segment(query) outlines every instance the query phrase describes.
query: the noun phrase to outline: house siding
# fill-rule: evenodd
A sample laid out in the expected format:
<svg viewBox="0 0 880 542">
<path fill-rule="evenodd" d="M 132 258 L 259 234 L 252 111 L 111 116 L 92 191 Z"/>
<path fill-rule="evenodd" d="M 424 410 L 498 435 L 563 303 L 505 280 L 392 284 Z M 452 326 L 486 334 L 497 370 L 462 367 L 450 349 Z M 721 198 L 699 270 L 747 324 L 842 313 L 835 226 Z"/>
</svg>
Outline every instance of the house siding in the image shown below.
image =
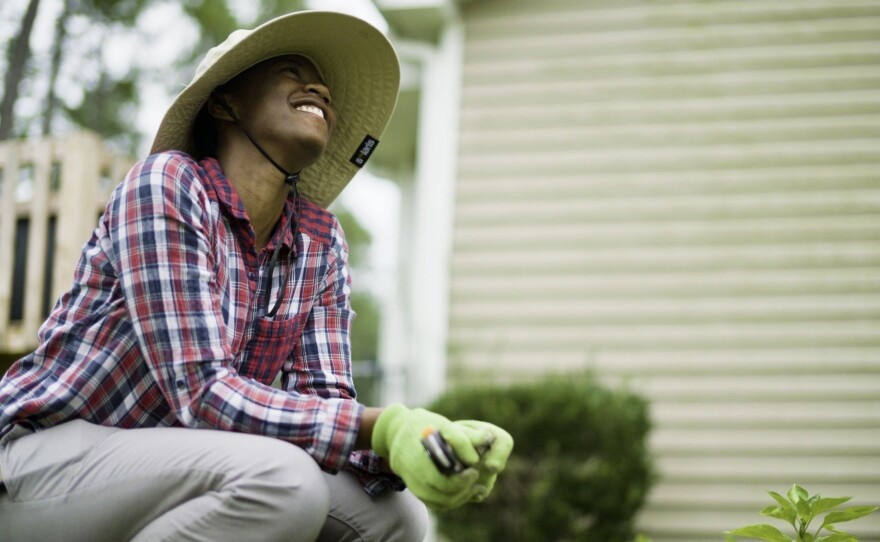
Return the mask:
<svg viewBox="0 0 880 542">
<path fill-rule="evenodd" d="M 649 1 L 489 0 L 467 3 L 462 11 L 465 33 L 460 141 L 451 268 L 449 376 L 452 383 L 478 378 L 527 379 L 540 373 L 593 369 L 613 386 L 624 382 L 650 399 L 655 428 L 650 440 L 661 476 L 638 523 L 657 542 L 720 541 L 722 531 L 766 520 L 756 513 L 771 502 L 764 490 L 785 491 L 794 481 L 826 496 L 852 495 L 854 504 L 880 505 L 880 1 L 830 0 Z M 850 525 L 863 541 L 880 541 L 880 513 Z"/>
</svg>

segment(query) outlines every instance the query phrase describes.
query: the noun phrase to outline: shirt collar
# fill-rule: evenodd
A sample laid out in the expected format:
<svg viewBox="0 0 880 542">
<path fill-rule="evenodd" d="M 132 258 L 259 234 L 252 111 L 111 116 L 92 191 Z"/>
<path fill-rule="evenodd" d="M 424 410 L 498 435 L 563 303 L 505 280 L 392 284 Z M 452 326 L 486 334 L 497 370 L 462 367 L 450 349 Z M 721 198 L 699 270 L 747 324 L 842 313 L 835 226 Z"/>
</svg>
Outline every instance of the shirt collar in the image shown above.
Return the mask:
<svg viewBox="0 0 880 542">
<path fill-rule="evenodd" d="M 235 227 L 236 233 L 243 236 L 253 245 L 255 241 L 255 235 L 251 226 L 249 217 L 242 201 L 237 191 L 224 174 L 218 160 L 212 157 L 208 157 L 198 161 L 205 174 L 206 183 L 207 187 L 226 213 L 235 219 Z M 290 212 L 293 205 L 293 198 L 289 194 L 283 208 L 279 222 L 266 249 L 273 249 L 279 241 L 289 248 L 293 245 L 293 233 L 290 227 Z"/>
</svg>

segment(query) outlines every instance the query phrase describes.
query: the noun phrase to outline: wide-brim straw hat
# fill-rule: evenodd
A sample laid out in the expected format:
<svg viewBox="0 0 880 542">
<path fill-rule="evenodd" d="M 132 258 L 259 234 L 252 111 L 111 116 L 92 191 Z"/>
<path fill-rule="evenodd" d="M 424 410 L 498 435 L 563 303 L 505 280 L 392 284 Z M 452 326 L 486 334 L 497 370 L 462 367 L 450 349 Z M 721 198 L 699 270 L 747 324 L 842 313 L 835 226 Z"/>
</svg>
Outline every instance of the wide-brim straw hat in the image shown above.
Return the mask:
<svg viewBox="0 0 880 542">
<path fill-rule="evenodd" d="M 380 140 L 395 107 L 399 90 L 400 70 L 398 58 L 390 42 L 380 31 L 361 19 L 342 13 L 322 11 L 304 11 L 281 16 L 250 30 L 236 30 L 221 44 L 211 49 L 199 65 L 192 80 L 176 98 L 164 116 L 152 145 L 151 153 L 178 149 L 194 156 L 193 127 L 195 118 L 213 90 L 247 69 L 265 60 L 282 55 L 297 54 L 309 58 L 319 70 L 332 95 L 337 122 L 326 149 L 320 159 L 301 172 L 297 188 L 302 196 L 323 207 L 330 205 L 361 167 L 374 148 L 369 139 Z"/>
</svg>

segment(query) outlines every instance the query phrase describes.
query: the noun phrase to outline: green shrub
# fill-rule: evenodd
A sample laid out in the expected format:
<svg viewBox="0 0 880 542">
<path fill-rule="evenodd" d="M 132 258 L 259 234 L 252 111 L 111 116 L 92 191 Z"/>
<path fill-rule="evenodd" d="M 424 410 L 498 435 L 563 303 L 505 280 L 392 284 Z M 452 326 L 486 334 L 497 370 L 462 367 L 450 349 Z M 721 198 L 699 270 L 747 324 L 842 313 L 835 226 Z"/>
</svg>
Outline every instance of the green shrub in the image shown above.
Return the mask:
<svg viewBox="0 0 880 542">
<path fill-rule="evenodd" d="M 646 438 L 650 425 L 646 401 L 630 392 L 606 389 L 588 374 L 550 376 L 534 383 L 506 387 L 488 386 L 460 388 L 448 392 L 429 407 L 453 419 L 480 419 L 494 423 L 508 430 L 515 438 L 515 448 L 504 473 L 500 476 L 492 494 L 485 502 L 438 514 L 438 530 L 451 541 L 555 542 L 572 541 L 620 542 L 633 540 L 635 515 L 645 501 L 653 477 L 646 446 Z"/>
</svg>

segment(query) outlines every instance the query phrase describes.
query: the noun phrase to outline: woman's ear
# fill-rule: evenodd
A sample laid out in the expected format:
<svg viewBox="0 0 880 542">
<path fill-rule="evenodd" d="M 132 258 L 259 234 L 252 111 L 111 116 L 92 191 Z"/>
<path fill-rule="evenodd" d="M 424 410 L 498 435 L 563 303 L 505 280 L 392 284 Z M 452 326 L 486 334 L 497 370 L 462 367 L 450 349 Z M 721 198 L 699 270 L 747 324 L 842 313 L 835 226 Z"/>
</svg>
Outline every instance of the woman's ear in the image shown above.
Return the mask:
<svg viewBox="0 0 880 542">
<path fill-rule="evenodd" d="M 218 120 L 233 121 L 233 112 L 232 107 L 229 103 L 225 95 L 214 91 L 209 97 L 207 103 L 207 110 L 210 116 Z"/>
</svg>

